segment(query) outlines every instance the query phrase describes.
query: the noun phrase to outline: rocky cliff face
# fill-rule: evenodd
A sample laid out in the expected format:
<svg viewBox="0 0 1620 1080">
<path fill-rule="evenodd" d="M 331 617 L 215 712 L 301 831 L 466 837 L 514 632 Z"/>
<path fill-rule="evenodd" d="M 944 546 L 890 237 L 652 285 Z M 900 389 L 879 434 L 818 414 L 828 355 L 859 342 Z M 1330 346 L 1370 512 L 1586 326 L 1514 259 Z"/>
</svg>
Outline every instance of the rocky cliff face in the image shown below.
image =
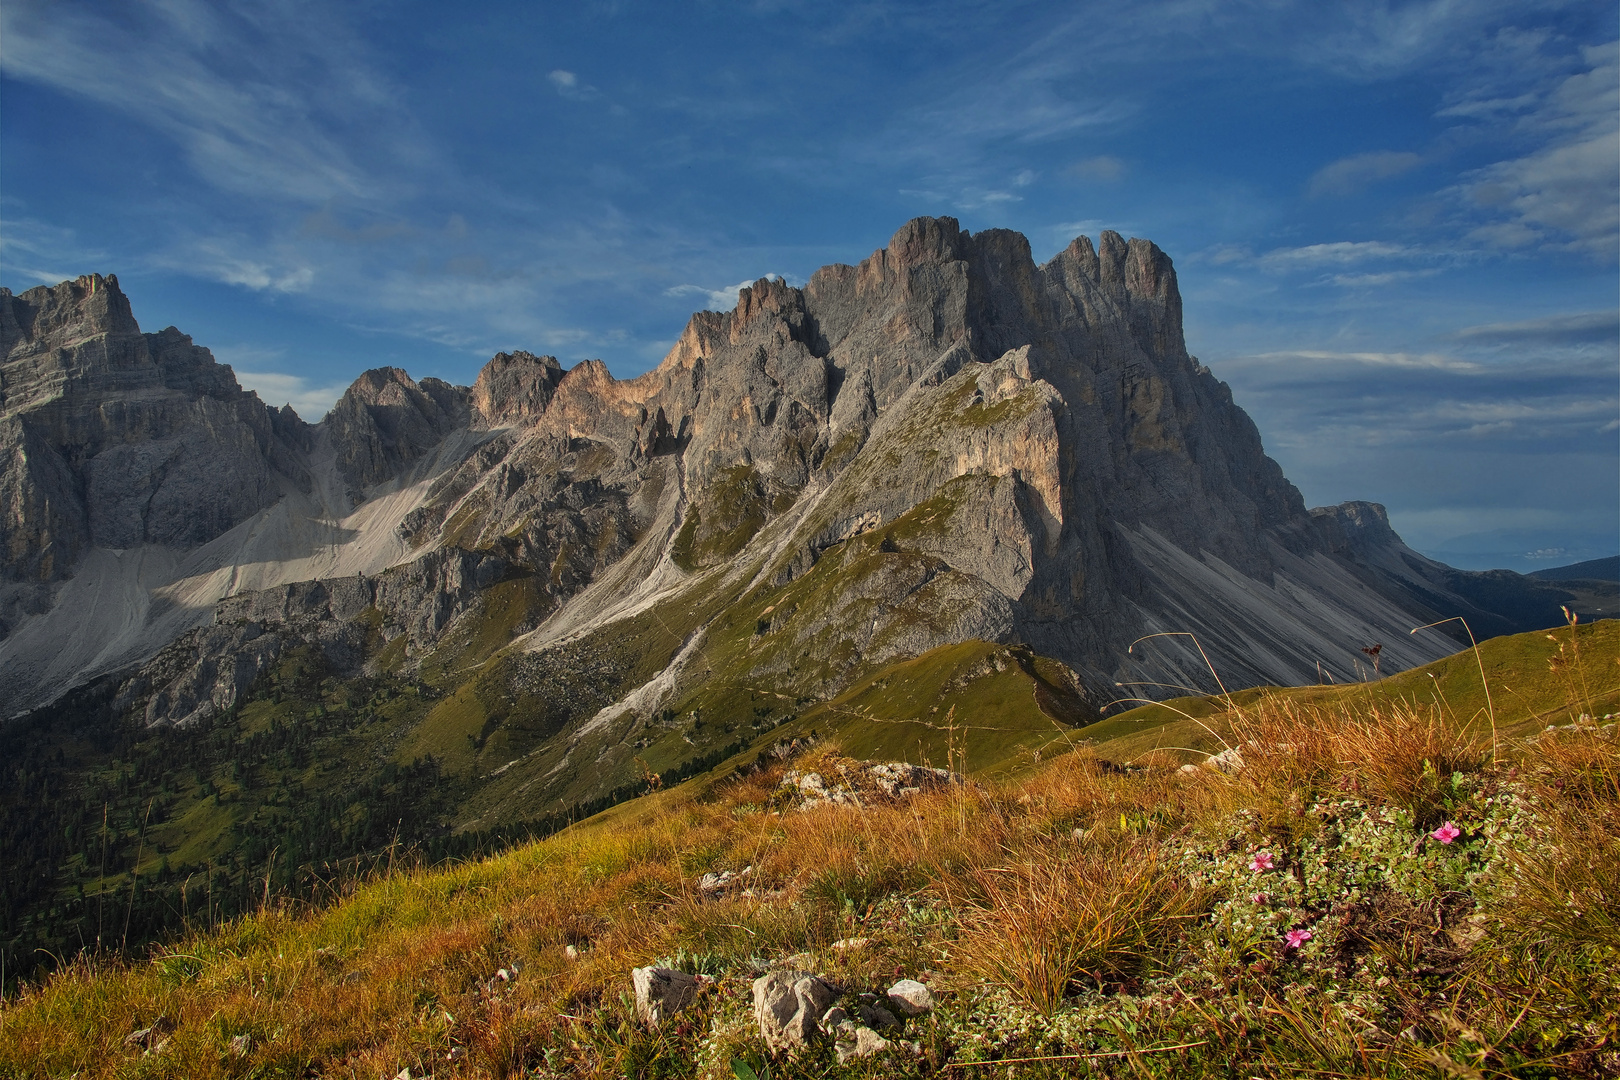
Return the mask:
<svg viewBox="0 0 1620 1080">
<path fill-rule="evenodd" d="M 564 371 L 553 357 L 499 353 L 468 390 L 385 367 L 364 373 L 320 426 L 267 408 L 177 330 L 142 335 L 113 279 L 95 277 L 0 297 L 0 425 L 8 450 L 0 490 L 11 639 L 0 640 L 0 688 L 22 703 L 42 701 L 73 680 L 143 661 L 176 635 L 160 670 L 131 674 L 126 701 L 160 723 L 226 707 L 288 640 L 349 642 L 358 657 L 406 634 L 411 657 L 436 649 L 442 630 L 405 629 L 438 589 L 450 622 L 485 620 L 483 569 L 442 579 L 442 565 L 494 567 L 525 580 L 525 615 L 501 626 L 510 651 L 543 654 L 653 618 L 675 641 L 596 723 L 650 715 L 722 679 L 802 699 L 826 698 L 879 665 L 969 638 L 1025 644 L 1072 667 L 1094 704 L 1208 678 L 1190 638 L 1144 635 L 1193 633 L 1230 685 L 1351 676 L 1361 646 L 1382 641 L 1386 670 L 1448 653 L 1454 640 L 1411 627 L 1451 614 L 1492 617 L 1461 576 L 1406 549 L 1370 503 L 1308 512 L 1226 387 L 1185 351 L 1175 269 L 1155 245 L 1105 232 L 1037 266 L 1022 235 L 996 229 L 971 235 L 947 219 L 916 219 L 860 264 L 823 267 L 802 290 L 765 279 L 742 291 L 734 312 L 694 314 L 669 356 L 647 375 L 619 382 L 594 360 Z M 129 589 L 143 630 L 66 664 L 50 649 L 86 553 L 160 550 L 139 574 L 100 556 L 82 564 Z M 302 596 L 349 597 L 334 607 L 244 617 L 301 580 Z M 388 568 L 421 586 L 408 602 L 378 585 Z"/>
<path fill-rule="evenodd" d="M 0 476 L 0 547 L 6 555 L 0 573 L 13 583 L 66 578 L 88 546 L 128 548 L 148 543 L 182 547 L 203 543 L 277 500 L 290 488 L 309 489 L 310 479 L 301 459 L 307 431 L 293 414 L 270 409 L 238 386 L 231 371 L 173 327 L 156 334 L 141 334 L 115 278 L 96 275 L 15 295 L 0 289 L 0 437 L 8 451 Z"/>
<path fill-rule="evenodd" d="M 336 470 L 348 481 L 351 497 L 360 502 L 367 488 L 398 477 L 456 430 L 469 425 L 468 391 L 429 377 L 418 384 L 405 372 L 396 368 L 377 368 L 362 373 L 321 423 L 335 451 Z"/>
</svg>

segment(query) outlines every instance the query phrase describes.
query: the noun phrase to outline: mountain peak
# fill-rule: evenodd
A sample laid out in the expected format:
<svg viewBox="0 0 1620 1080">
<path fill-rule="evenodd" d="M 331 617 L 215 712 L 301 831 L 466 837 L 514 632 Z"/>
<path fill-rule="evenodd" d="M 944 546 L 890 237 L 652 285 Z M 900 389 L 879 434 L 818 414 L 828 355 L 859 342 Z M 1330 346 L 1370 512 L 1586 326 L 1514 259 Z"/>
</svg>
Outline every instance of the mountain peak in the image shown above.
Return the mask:
<svg viewBox="0 0 1620 1080">
<path fill-rule="evenodd" d="M 554 355 L 537 356 L 519 349 L 511 353 L 499 352 L 480 370 L 471 392 L 471 407 L 489 427 L 532 422 L 548 407 L 564 371 Z"/>
</svg>

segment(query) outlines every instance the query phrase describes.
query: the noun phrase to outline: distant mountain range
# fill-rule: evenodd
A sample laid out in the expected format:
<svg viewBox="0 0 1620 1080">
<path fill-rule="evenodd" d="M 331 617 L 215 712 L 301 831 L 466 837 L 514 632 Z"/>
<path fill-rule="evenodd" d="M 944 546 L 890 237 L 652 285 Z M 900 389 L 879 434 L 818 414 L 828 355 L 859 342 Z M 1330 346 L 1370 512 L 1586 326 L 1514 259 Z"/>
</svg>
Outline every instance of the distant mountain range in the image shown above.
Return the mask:
<svg viewBox="0 0 1620 1080">
<path fill-rule="evenodd" d="M 1533 571 L 1525 576 L 1545 581 L 1557 582 L 1590 580 L 1620 583 L 1620 556 L 1589 560 L 1565 566 Z"/>
</svg>

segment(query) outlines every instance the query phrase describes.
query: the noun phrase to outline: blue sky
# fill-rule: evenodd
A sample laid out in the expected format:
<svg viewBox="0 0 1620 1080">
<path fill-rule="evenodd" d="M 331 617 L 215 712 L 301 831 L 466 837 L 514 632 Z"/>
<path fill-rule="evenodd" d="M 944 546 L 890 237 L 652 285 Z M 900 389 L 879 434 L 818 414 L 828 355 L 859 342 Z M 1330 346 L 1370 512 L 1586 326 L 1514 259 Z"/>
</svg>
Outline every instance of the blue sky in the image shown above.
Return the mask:
<svg viewBox="0 0 1620 1080">
<path fill-rule="evenodd" d="M 1613 2 L 1142 0 L 1132 3 L 797 3 L 297 3 L 284 0 L 8 0 L 0 9 L 0 282 L 18 290 L 92 271 L 117 274 L 146 330 L 176 324 L 235 367 L 243 383 L 315 420 L 360 370 L 385 363 L 467 384 L 493 351 L 516 348 L 605 361 L 622 378 L 655 365 L 696 307 L 730 307 L 737 283 L 774 273 L 800 284 L 822 263 L 859 261 L 912 215 L 951 214 L 968 227 L 1022 230 L 1041 259 L 1104 227 L 1154 240 L 1175 258 L 1183 288 L 1189 348 L 1227 381 L 1308 503 L 1381 500 L 1409 543 L 1461 565 L 1530 568 L 1615 553 L 1620 543 L 1620 17 Z"/>
</svg>

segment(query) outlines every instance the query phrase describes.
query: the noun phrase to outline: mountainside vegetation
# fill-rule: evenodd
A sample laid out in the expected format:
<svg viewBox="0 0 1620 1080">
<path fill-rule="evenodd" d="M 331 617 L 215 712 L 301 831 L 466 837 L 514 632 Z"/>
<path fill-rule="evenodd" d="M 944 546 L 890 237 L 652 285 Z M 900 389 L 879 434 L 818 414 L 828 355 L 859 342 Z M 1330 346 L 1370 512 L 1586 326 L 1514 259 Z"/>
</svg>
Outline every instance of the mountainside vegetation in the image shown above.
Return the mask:
<svg viewBox="0 0 1620 1080">
<path fill-rule="evenodd" d="M 8 992 L 0 1020 L 0 1072 L 22 1076 L 447 1076 L 1059 1076 L 1086 1069 L 1108 1075 L 1551 1076 L 1620 1074 L 1613 996 L 1620 991 L 1620 621 L 1500 638 L 1423 668 L 1349 685 L 1257 690 L 1156 703 L 1080 727 L 1012 704 L 1062 692 L 1038 656 L 971 642 L 894 665 L 771 730 L 684 783 L 648 773 L 640 797 L 505 853 L 433 866 L 431 846 L 409 847 L 413 817 L 387 808 L 390 791 L 431 791 L 455 782 L 441 766 L 388 764 L 348 806 L 353 835 L 399 830 L 394 856 L 300 894 L 247 864 L 230 913 L 191 887 L 175 937 L 120 956 L 114 936 L 157 889 L 122 878 L 102 906 L 102 945 Z M 311 751 L 341 753 L 342 737 L 431 706 L 419 685 L 379 681 L 335 723 L 311 722 L 297 738 L 276 723 L 278 706 L 313 711 L 309 673 L 283 667 L 269 693 L 195 739 L 253 746 L 241 776 L 179 777 L 132 741 L 102 746 L 117 757 L 74 802 L 107 804 L 108 828 L 134 835 L 142 866 L 210 850 L 172 830 L 188 818 L 281 824 L 278 842 L 315 856 L 345 841 L 297 808 L 342 802 L 312 779 L 291 779 Z M 928 984 L 935 1007 L 882 1032 L 887 1048 L 840 1063 L 831 1034 L 795 1054 L 767 1053 L 749 1005 L 751 979 L 782 968 L 816 972 L 838 987 L 850 1012 L 903 974 Z M 871 761 L 907 757 L 954 769 L 961 780 L 915 793 L 816 802 L 806 792 L 841 789 Z M 708 978 L 693 1004 L 657 1028 L 638 1021 L 630 999 L 630 968 L 659 963 Z M 177 814 L 145 820 L 135 785 L 166 777 Z M 241 794 L 274 776 L 278 798 Z M 74 834 L 82 864 L 100 852 Z M 89 754 L 90 735 L 60 752 Z"/>
</svg>

